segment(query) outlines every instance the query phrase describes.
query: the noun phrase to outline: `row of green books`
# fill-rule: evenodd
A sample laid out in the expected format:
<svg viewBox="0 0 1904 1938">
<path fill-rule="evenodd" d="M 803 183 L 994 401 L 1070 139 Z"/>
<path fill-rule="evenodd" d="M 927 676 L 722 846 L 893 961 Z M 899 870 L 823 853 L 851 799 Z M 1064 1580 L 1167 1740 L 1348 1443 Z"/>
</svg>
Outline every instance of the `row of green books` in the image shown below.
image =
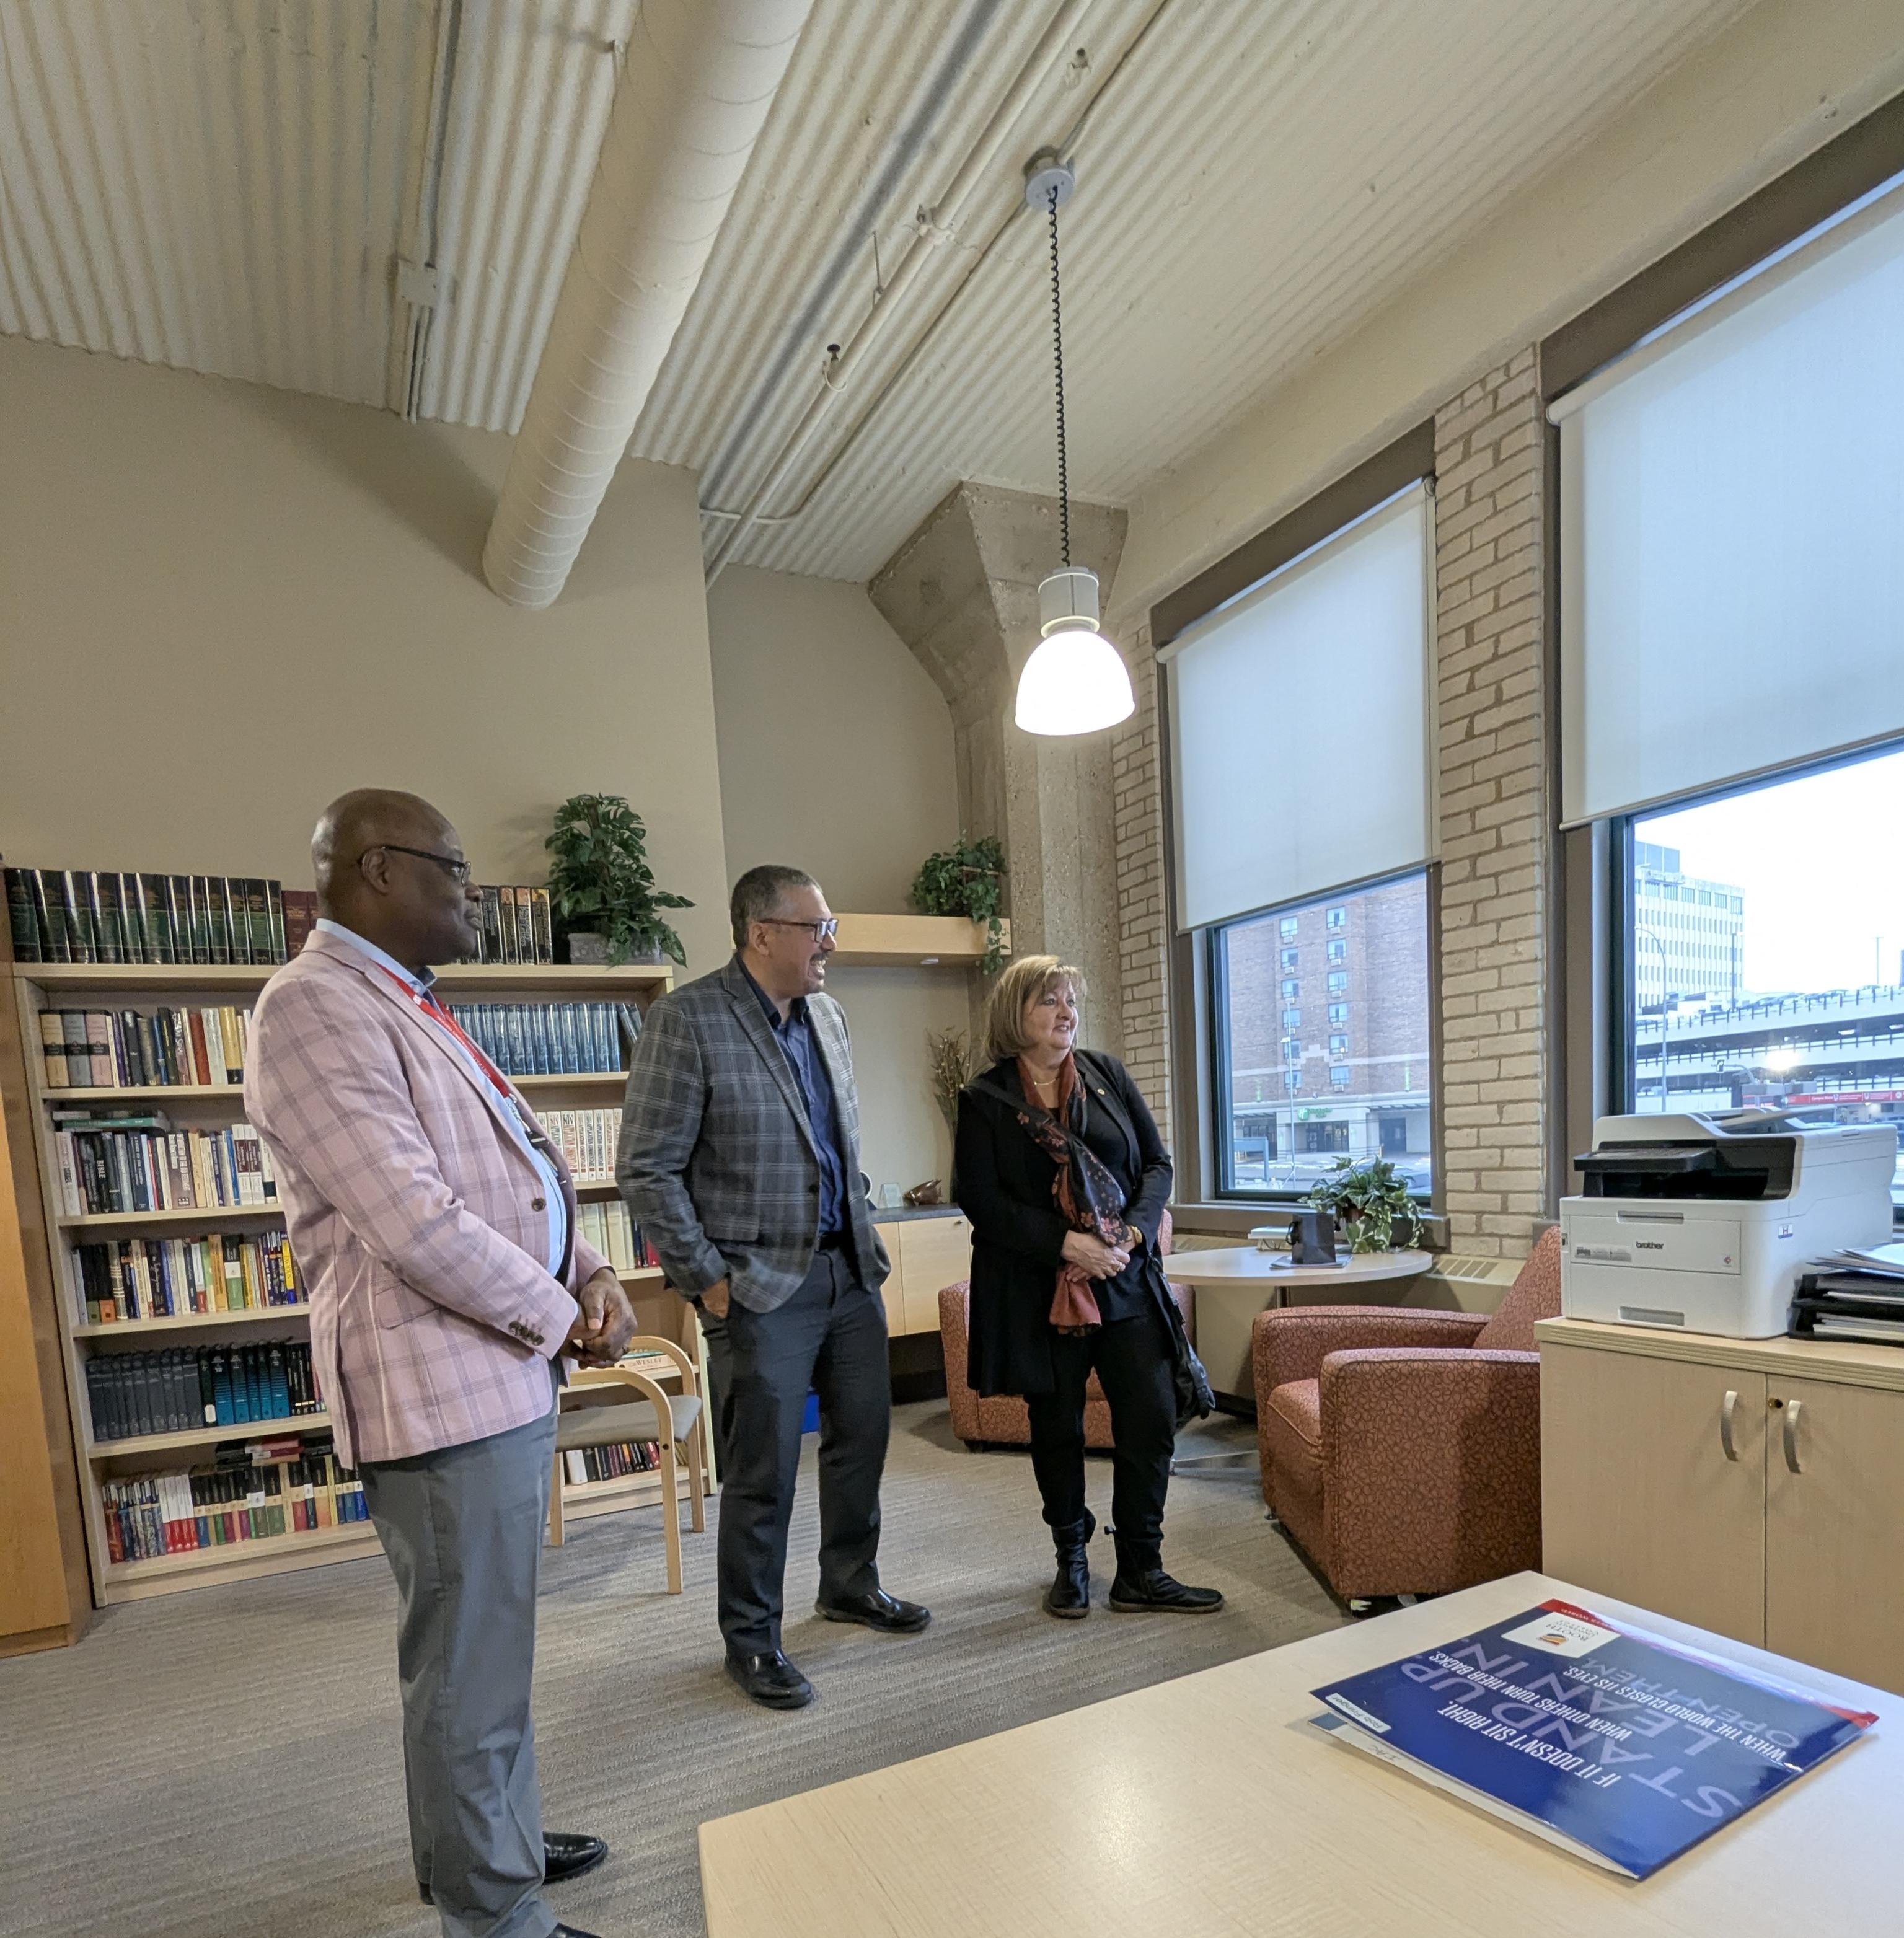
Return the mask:
<svg viewBox="0 0 1904 1938">
<path fill-rule="evenodd" d="M 126 1238 L 79 1244 L 74 1249 L 74 1281 L 80 1324 L 101 1325 L 229 1312 L 304 1310 L 302 1293 L 285 1230 L 254 1234 L 207 1234 L 197 1238 Z"/>
<path fill-rule="evenodd" d="M 293 1441 L 287 1456 L 273 1444 L 234 1450 L 214 1463 L 183 1472 L 106 1481 L 101 1489 L 109 1560 L 114 1563 L 153 1559 L 369 1520 L 361 1481 L 352 1470 L 342 1467 L 326 1437 L 306 1447 Z"/>
<path fill-rule="evenodd" d="M 3 873 L 14 958 L 29 963 L 223 964 L 278 964 L 286 960 L 284 891 L 276 879 L 193 875 L 8 867 Z"/>
</svg>

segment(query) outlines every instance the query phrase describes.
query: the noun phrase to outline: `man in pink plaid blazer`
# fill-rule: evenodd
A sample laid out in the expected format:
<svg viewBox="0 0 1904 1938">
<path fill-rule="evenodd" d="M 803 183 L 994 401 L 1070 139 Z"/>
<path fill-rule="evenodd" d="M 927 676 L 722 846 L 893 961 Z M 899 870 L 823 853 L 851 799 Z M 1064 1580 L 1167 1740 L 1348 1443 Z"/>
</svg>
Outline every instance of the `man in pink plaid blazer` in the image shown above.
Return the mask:
<svg viewBox="0 0 1904 1938">
<path fill-rule="evenodd" d="M 607 1848 L 599 1838 L 542 1833 L 530 1709 L 537 1575 L 554 1449 L 556 1356 L 566 1350 L 595 1365 L 616 1359 L 634 1332 L 633 1314 L 614 1271 L 576 1232 L 576 1200 L 566 1168 L 520 1094 L 436 1001 L 429 964 L 474 954 L 481 902 L 454 828 L 426 803 L 408 794 L 363 790 L 335 802 L 318 823 L 312 849 L 322 918 L 301 955 L 270 980 L 254 1015 L 244 1092 L 247 1114 L 270 1147 L 311 1308 L 314 1364 L 342 1461 L 355 1466 L 400 1592 L 399 1656 L 412 1851 L 421 1896 L 437 1907 L 445 1938 L 588 1938 L 557 1921 L 542 1887 L 600 1863 Z"/>
</svg>

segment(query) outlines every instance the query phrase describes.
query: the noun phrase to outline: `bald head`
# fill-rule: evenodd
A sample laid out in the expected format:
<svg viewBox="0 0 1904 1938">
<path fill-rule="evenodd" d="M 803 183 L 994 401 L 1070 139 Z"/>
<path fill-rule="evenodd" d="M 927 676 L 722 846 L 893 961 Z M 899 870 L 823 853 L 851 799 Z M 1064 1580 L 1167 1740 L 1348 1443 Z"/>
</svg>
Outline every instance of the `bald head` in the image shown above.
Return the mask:
<svg viewBox="0 0 1904 1938">
<path fill-rule="evenodd" d="M 480 892 L 457 877 L 466 872 L 460 840 L 448 819 L 419 796 L 391 789 L 359 789 L 337 798 L 321 814 L 311 839 L 314 872 L 320 911 L 414 969 L 454 960 L 474 952 L 480 916 Z"/>
</svg>

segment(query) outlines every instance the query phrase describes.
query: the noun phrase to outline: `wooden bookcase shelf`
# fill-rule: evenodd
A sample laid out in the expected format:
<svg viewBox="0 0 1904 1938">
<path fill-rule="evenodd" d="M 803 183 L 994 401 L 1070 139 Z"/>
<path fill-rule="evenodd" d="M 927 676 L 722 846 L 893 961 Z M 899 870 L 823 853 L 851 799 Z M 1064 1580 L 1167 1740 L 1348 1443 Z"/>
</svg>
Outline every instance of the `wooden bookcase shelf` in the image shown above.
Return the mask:
<svg viewBox="0 0 1904 1938">
<path fill-rule="evenodd" d="M 136 1338 L 152 1334 L 258 1323 L 274 1320 L 308 1319 L 309 1308 L 305 1302 L 284 1305 L 124 1320 L 106 1323 L 75 1324 L 71 1329 L 74 1338 Z"/>
<path fill-rule="evenodd" d="M 859 915 L 840 914 L 835 952 L 830 960 L 841 967 L 976 967 L 986 952 L 986 926 L 962 918 L 912 915 Z M 1008 919 L 1001 924 L 1005 952 L 1010 953 L 1010 925 Z"/>
<path fill-rule="evenodd" d="M 235 1423 L 172 1432 L 84 1443 L 89 1462 L 102 1463 L 126 1456 L 177 1450 L 188 1453 L 229 1442 L 245 1443 L 276 1440 L 301 1433 L 328 1432 L 331 1423 L 329 1413 L 322 1411 L 266 1420 Z"/>
<path fill-rule="evenodd" d="M 132 1561 L 106 1563 L 105 1572 L 112 1601 L 141 1599 L 181 1588 L 339 1561 L 368 1558 L 381 1551 L 373 1526 L 366 1520 Z"/>
<path fill-rule="evenodd" d="M 123 1008 L 249 1001 L 275 973 L 274 966 L 13 964 L 12 972 L 25 1049 L 42 1201 L 50 1235 L 73 1443 L 81 1452 L 79 1469 L 94 1601 L 102 1605 L 378 1554 L 378 1539 L 369 1523 L 354 1523 L 147 1560 L 114 1563 L 109 1559 L 101 1484 L 123 1460 L 136 1474 L 201 1465 L 214 1445 L 326 1432 L 326 1413 L 95 1442 L 87 1402 L 86 1361 L 117 1341 L 128 1350 L 281 1322 L 283 1335 L 301 1338 L 308 1329 L 308 1306 L 301 1305 L 93 1324 L 85 1323 L 74 1245 L 116 1235 L 169 1235 L 284 1224 L 284 1209 L 275 1204 L 68 1217 L 61 1206 L 51 1109 L 76 1104 L 90 1107 L 190 1105 L 188 1122 L 202 1127 L 244 1118 L 240 1086 L 47 1088 L 40 1051 L 39 1012 L 47 1008 Z M 672 985 L 668 966 L 540 967 L 487 965 L 442 970 L 437 988 L 463 1000 L 522 1002 L 594 1000 L 648 1004 Z M 637 1306 L 641 1331 L 677 1340 L 701 1361 L 692 1312 L 667 1290 L 659 1269 L 642 1268 L 618 1273 Z M 565 1513 L 585 1516 L 659 1503 L 660 1476 L 647 1474 L 563 1488 Z M 521 1077 L 525 1092 L 550 1092 L 551 1103 L 612 1108 L 626 1085 L 625 1071 Z M 591 1199 L 613 1194 L 612 1180 L 578 1187 Z M 643 1368 L 659 1378 L 673 1376 L 673 1365 L 658 1359 Z"/>
</svg>

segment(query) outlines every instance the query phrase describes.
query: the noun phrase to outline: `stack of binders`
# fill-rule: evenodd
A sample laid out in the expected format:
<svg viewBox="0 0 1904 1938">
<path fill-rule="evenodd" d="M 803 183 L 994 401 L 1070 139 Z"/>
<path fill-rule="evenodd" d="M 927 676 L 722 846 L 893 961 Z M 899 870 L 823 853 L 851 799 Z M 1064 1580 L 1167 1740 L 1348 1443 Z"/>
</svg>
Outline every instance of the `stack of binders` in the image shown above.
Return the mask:
<svg viewBox="0 0 1904 1938">
<path fill-rule="evenodd" d="M 1795 1338 L 1904 1345 L 1904 1244 L 1891 1244 L 1867 1249 L 1848 1249 L 1820 1260 L 1801 1277 L 1791 1307 L 1787 1333 Z"/>
</svg>

